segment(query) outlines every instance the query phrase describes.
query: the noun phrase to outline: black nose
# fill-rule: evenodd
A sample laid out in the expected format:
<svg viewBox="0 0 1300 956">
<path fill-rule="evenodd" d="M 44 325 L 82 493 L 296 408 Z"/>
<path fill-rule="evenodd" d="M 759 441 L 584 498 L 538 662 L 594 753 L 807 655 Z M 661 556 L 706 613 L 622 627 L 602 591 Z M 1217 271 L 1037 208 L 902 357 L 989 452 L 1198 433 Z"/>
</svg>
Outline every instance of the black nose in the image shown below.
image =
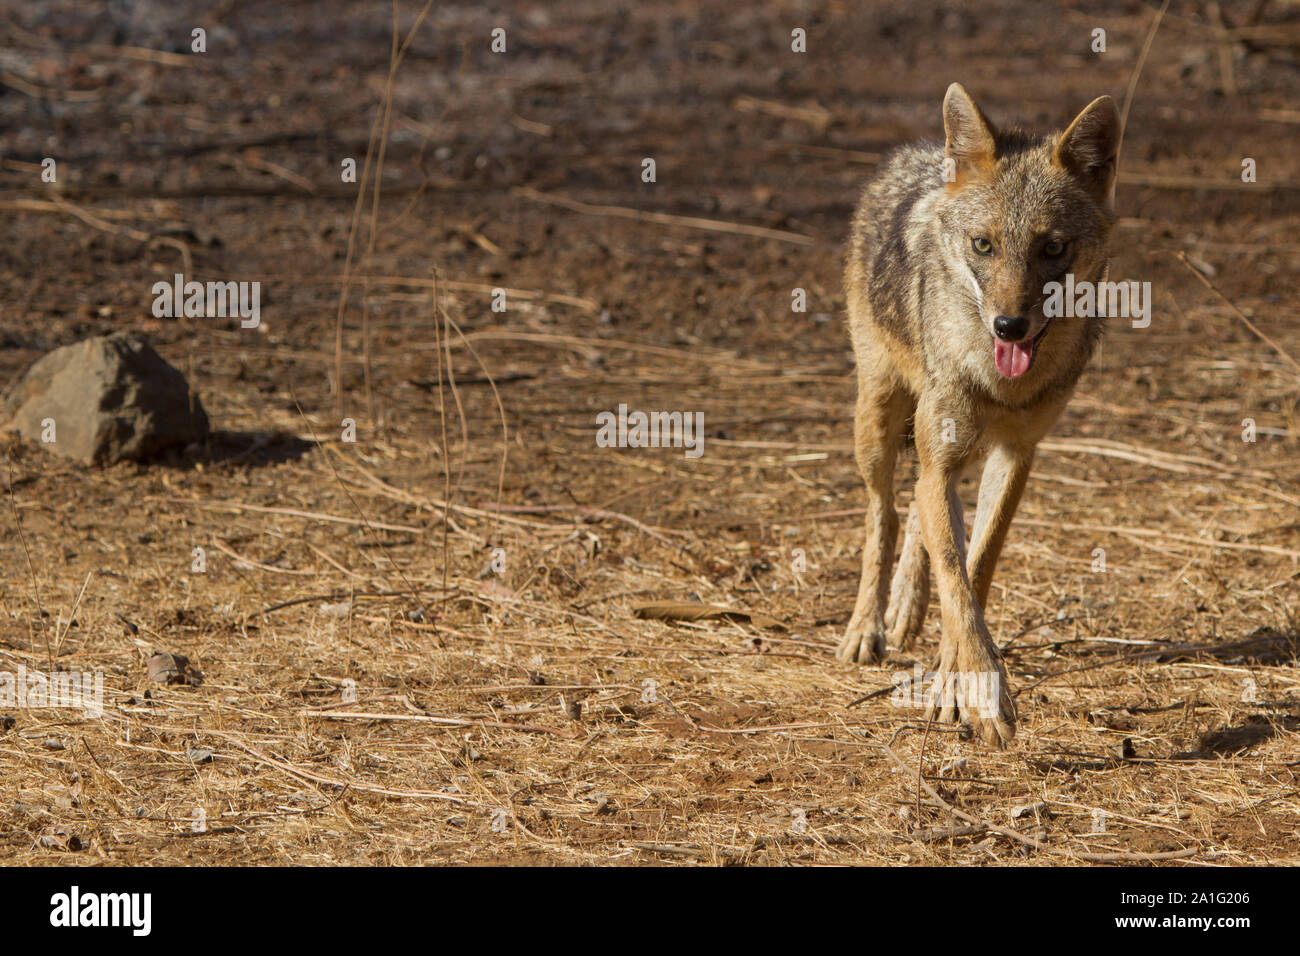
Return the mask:
<svg viewBox="0 0 1300 956">
<path fill-rule="evenodd" d="M 1029 320 L 1024 317 L 1012 317 L 998 314 L 994 321 L 994 331 L 997 336 L 1005 341 L 1013 342 L 1021 340 L 1029 330 Z"/>
</svg>

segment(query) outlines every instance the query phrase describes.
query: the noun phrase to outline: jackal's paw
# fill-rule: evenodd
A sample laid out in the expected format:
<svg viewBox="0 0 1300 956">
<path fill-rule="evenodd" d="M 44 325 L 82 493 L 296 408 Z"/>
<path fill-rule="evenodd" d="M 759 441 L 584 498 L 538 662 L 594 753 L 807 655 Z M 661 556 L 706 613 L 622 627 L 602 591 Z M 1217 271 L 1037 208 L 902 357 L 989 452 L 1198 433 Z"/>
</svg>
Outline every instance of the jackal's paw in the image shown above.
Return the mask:
<svg viewBox="0 0 1300 956">
<path fill-rule="evenodd" d="M 954 654 L 945 641 L 940 660 L 927 689 L 927 718 L 947 722 L 968 721 L 986 744 L 1000 749 L 1015 736 L 1016 710 L 1011 696 L 1004 666 L 995 648 L 990 644 L 964 645 Z"/>
<path fill-rule="evenodd" d="M 850 623 L 843 638 L 836 651 L 836 656 L 839 660 L 852 663 L 875 664 L 883 660 L 886 654 L 885 631 L 882 624 L 872 626 L 855 618 Z"/>
</svg>

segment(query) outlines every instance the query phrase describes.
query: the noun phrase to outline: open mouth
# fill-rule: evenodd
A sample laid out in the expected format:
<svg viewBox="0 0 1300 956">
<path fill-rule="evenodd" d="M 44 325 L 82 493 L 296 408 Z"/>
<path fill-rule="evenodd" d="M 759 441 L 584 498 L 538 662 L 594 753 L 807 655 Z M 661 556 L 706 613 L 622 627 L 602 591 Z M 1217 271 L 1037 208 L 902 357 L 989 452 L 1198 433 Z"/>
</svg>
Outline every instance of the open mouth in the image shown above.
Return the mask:
<svg viewBox="0 0 1300 956">
<path fill-rule="evenodd" d="M 1011 379 L 1023 376 L 1032 366 L 1038 344 L 1051 326 L 1051 320 L 1031 339 L 1014 342 L 1007 342 L 994 337 L 994 359 L 997 370 L 1003 377 Z"/>
</svg>

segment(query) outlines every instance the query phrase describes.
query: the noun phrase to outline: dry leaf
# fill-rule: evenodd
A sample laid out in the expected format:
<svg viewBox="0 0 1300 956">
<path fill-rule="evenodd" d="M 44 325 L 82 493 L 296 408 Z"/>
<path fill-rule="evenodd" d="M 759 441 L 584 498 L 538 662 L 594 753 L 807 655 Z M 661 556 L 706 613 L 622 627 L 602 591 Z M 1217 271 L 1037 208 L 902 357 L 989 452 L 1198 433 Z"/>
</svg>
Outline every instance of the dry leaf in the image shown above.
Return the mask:
<svg viewBox="0 0 1300 956">
<path fill-rule="evenodd" d="M 63 849 L 73 852 L 77 852 L 83 849 L 84 844 L 78 833 L 70 826 L 59 824 L 45 830 L 38 838 L 37 843 L 40 847 L 48 849 Z"/>
<path fill-rule="evenodd" d="M 203 675 L 191 665 L 186 656 L 163 651 L 155 651 L 147 663 L 147 676 L 152 680 L 169 684 L 183 684 L 198 685 L 203 682 Z"/>
</svg>

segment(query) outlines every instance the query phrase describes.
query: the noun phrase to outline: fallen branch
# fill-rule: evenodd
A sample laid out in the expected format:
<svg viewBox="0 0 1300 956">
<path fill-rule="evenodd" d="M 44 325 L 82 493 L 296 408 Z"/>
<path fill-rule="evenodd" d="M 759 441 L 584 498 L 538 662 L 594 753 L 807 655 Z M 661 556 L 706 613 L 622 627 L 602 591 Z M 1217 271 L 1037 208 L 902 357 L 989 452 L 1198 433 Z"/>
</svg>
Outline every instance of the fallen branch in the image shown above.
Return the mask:
<svg viewBox="0 0 1300 956">
<path fill-rule="evenodd" d="M 1258 328 L 1199 271 L 1188 261 L 1184 252 L 1180 251 L 1176 256 L 1198 279 L 1207 288 L 1236 315 L 1239 320 L 1258 338 L 1273 349 L 1280 356 L 1300 373 L 1300 364 L 1287 352 Z"/>
<path fill-rule="evenodd" d="M 486 804 L 438 791 L 416 790 L 402 790 L 383 787 L 354 780 L 344 780 L 315 773 L 266 754 L 246 744 L 235 735 L 212 729 L 205 729 L 202 733 L 224 739 L 245 752 L 257 761 L 297 780 L 301 783 L 311 783 L 394 797 L 413 799 L 428 799 L 485 809 L 490 809 Z"/>
<path fill-rule="evenodd" d="M 690 621 L 713 620 L 746 621 L 757 627 L 780 630 L 787 630 L 786 626 L 778 620 L 763 614 L 746 610 L 693 602 L 671 601 L 655 601 L 637 604 L 632 607 L 633 614 L 636 618 L 665 621 Z"/>
<path fill-rule="evenodd" d="M 478 727 L 513 730 L 531 733 L 542 733 L 572 739 L 576 739 L 574 734 L 567 734 L 555 729 L 539 725 L 465 718 L 451 718 L 417 714 L 391 714 L 356 712 L 344 712 L 325 710 L 305 710 L 298 712 L 303 716 L 316 717 L 334 720 L 351 719 L 381 721 L 402 721 L 425 722 L 451 727 Z"/>
<path fill-rule="evenodd" d="M 625 207 L 592 204 L 540 192 L 529 187 L 518 187 L 514 192 L 525 198 L 589 215 L 620 218 L 736 235 L 742 235 L 812 246 L 816 242 L 814 238 L 798 233 L 724 221 L 643 211 Z"/>
<path fill-rule="evenodd" d="M 240 512 L 265 513 L 354 526 L 368 526 L 375 529 L 422 535 L 427 533 L 431 533 L 431 529 L 377 522 L 297 509 L 251 505 L 247 504 L 160 496 L 146 496 L 145 500 L 182 504 L 208 510 L 229 510 Z"/>
</svg>

